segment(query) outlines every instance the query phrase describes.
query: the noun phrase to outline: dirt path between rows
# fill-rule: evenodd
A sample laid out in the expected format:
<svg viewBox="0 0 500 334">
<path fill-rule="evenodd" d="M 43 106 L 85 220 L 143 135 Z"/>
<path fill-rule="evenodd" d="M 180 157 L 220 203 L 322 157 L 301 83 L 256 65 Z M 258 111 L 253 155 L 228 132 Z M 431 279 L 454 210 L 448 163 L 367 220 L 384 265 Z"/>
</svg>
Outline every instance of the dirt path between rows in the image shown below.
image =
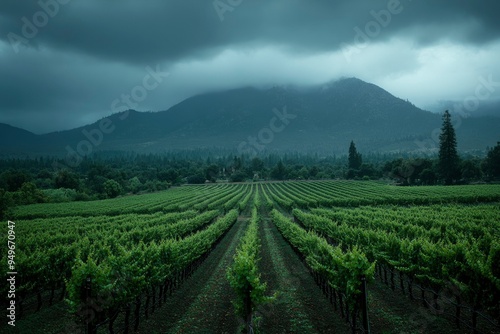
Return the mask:
<svg viewBox="0 0 500 334">
<path fill-rule="evenodd" d="M 261 317 L 260 327 L 263 333 L 349 333 L 349 327 L 339 315 L 334 312 L 333 308 L 317 286 L 306 268 L 292 249 L 283 238 L 275 226 L 265 214 L 260 226 L 260 233 L 262 244 L 260 269 L 263 281 L 268 283 L 268 295 L 277 291 L 279 295 L 276 301 L 271 304 L 259 308 L 257 315 Z"/>
<path fill-rule="evenodd" d="M 234 296 L 226 276 L 226 271 L 232 262 L 234 253 L 247 225 L 248 217 L 239 217 L 237 221 L 199 268 L 185 283 L 168 298 L 166 303 L 147 321 L 141 325 L 139 333 L 186 333 L 190 334 L 201 333 L 212 333 L 216 334 L 235 333 L 240 324 L 233 310 L 232 301 Z"/>
<path fill-rule="evenodd" d="M 410 300 L 408 296 L 401 294 L 399 290 L 395 292 L 379 280 L 377 279 L 368 286 L 368 305 L 371 328 L 373 333 L 395 334 L 407 333 L 446 334 L 464 334 L 472 332 L 464 327 L 458 329 L 451 320 L 446 319 L 441 315 L 435 315 L 430 310 L 423 307 L 420 301 Z M 418 294 L 417 290 L 415 287 L 415 293 Z"/>
</svg>

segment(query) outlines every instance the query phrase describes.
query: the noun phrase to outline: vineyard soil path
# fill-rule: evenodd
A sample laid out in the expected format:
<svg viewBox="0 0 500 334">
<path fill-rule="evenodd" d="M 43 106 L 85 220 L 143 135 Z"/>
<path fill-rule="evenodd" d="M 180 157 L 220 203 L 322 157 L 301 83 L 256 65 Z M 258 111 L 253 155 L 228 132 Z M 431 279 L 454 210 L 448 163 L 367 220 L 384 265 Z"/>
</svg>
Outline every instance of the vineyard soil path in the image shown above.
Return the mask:
<svg viewBox="0 0 500 334">
<path fill-rule="evenodd" d="M 262 244 L 261 253 L 262 259 L 258 268 L 262 275 L 262 280 L 268 284 L 268 296 L 278 291 L 278 297 L 273 303 L 259 307 L 256 313 L 259 329 L 264 333 L 349 333 L 348 326 L 333 309 L 316 285 L 307 269 L 283 238 L 268 216 L 264 215 L 260 225 L 259 234 Z M 240 216 L 238 220 L 204 262 L 188 280 L 168 298 L 165 304 L 140 326 L 139 333 L 236 333 L 242 323 L 236 316 L 231 302 L 235 297 L 226 278 L 226 270 L 231 265 L 236 248 L 248 224 L 249 216 Z"/>
<path fill-rule="evenodd" d="M 339 315 L 334 312 L 333 308 L 317 286 L 307 269 L 293 250 L 281 235 L 266 213 L 262 210 L 264 214 L 260 227 L 260 235 L 262 242 L 260 269 L 263 281 L 268 283 L 268 294 L 278 293 L 277 299 L 271 304 L 260 307 L 257 314 L 262 318 L 260 326 L 263 333 L 349 333 L 349 327 Z"/>
<path fill-rule="evenodd" d="M 231 301 L 235 298 L 226 276 L 226 271 L 233 260 L 233 256 L 247 225 L 249 217 L 240 216 L 237 221 L 207 258 L 191 277 L 177 290 L 167 298 L 167 302 L 147 321 L 140 326 L 139 333 L 215 333 L 220 334 L 229 333 L 234 334 L 239 325 Z"/>
</svg>

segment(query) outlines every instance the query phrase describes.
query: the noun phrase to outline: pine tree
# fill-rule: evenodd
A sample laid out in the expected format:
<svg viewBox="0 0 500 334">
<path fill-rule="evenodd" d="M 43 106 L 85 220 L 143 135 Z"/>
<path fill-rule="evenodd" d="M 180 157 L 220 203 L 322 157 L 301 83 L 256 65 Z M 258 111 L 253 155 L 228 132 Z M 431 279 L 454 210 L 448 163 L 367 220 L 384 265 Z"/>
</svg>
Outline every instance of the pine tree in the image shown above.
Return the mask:
<svg viewBox="0 0 500 334">
<path fill-rule="evenodd" d="M 349 149 L 348 166 L 349 170 L 350 169 L 358 170 L 360 167 L 362 163 L 362 158 L 361 154 L 358 153 L 354 143 L 355 142 L 351 141 Z"/>
<path fill-rule="evenodd" d="M 284 180 L 286 175 L 286 169 L 282 161 L 280 160 L 271 172 L 271 176 L 276 179 L 279 180 Z"/>
<path fill-rule="evenodd" d="M 450 185 L 456 180 L 460 178 L 459 159 L 456 146 L 457 146 L 455 131 L 451 122 L 451 116 L 447 109 L 443 116 L 443 122 L 439 139 L 440 139 L 439 158 L 439 172 L 446 185 Z"/>
<path fill-rule="evenodd" d="M 485 160 L 485 170 L 489 177 L 496 178 L 500 178 L 500 142 L 497 142 L 497 145 L 489 150 L 487 156 Z"/>
</svg>

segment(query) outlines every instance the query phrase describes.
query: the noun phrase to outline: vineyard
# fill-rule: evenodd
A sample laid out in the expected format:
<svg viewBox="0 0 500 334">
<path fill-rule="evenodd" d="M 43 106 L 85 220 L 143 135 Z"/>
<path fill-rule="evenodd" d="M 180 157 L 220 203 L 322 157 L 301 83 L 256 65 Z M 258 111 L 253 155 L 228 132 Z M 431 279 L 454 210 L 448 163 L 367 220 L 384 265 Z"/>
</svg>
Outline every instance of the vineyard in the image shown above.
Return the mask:
<svg viewBox="0 0 500 334">
<path fill-rule="evenodd" d="M 2 322 L 0 332 L 33 333 L 230 333 L 237 331 L 259 333 L 500 333 L 500 185 L 396 187 L 376 182 L 348 181 L 289 182 L 214 184 L 177 187 L 162 192 L 97 201 L 18 206 L 10 219 L 16 223 L 17 319 L 14 331 Z M 1 262 L 8 273 L 6 254 Z M 2 294 L 7 295 L 8 285 L 4 282 Z"/>
</svg>

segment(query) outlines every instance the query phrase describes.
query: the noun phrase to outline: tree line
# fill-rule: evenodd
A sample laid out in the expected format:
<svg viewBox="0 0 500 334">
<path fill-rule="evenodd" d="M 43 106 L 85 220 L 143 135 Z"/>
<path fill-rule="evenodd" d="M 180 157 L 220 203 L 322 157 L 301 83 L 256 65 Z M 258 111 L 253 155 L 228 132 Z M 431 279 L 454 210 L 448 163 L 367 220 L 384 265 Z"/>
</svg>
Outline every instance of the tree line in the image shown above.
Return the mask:
<svg viewBox="0 0 500 334">
<path fill-rule="evenodd" d="M 382 175 L 393 179 L 402 185 L 429 185 L 442 184 L 447 185 L 458 184 L 463 184 L 475 181 L 491 181 L 500 178 L 500 142 L 493 148 L 489 150 L 485 158 L 474 157 L 460 158 L 457 149 L 457 144 L 456 135 L 451 120 L 451 114 L 446 110 L 443 116 L 443 122 L 439 139 L 439 152 L 437 157 L 429 158 L 399 158 L 386 162 L 381 169 Z M 372 166 L 368 164 L 363 164 L 362 156 L 357 150 L 354 142 L 351 140 L 348 156 L 348 171 L 345 178 L 352 178 L 361 177 L 365 179 L 370 176 Z"/>
<path fill-rule="evenodd" d="M 110 198 L 122 195 L 158 191 L 182 184 L 197 184 L 209 182 L 242 182 L 246 181 L 339 179 L 372 180 L 384 179 L 402 185 L 463 184 L 473 182 L 487 182 L 500 179 L 500 143 L 488 150 L 486 157 L 468 156 L 459 157 L 456 147 L 456 139 L 449 112 L 444 113 L 440 139 L 439 155 L 413 157 L 407 154 L 392 154 L 370 153 L 363 155 L 358 151 L 353 140 L 344 156 L 323 156 L 290 152 L 279 154 L 272 153 L 254 157 L 243 155 L 209 153 L 204 156 L 196 152 L 182 152 L 159 154 L 140 154 L 127 152 L 101 152 L 85 157 L 76 168 L 57 168 L 62 165 L 62 159 L 55 157 L 46 157 L 19 159 L 0 159 L 0 216 L 11 206 L 34 203 L 80 201 Z"/>
</svg>

